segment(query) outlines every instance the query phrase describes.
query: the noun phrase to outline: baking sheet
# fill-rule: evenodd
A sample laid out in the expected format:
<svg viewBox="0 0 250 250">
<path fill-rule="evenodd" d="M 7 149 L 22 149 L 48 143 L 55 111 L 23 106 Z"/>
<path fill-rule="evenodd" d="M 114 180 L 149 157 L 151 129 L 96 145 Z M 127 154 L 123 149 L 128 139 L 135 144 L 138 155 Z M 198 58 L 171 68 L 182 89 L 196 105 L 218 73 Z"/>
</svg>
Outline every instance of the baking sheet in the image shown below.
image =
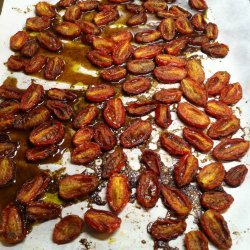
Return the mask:
<svg viewBox="0 0 250 250">
<path fill-rule="evenodd" d="M 230 48 L 229 56 L 222 60 L 209 59 L 204 56 L 203 65 L 206 71 L 206 79 L 218 70 L 227 70 L 231 75 L 231 83 L 238 81 L 243 85 L 244 98 L 237 105 L 240 109 L 234 108 L 235 114 L 241 118 L 241 125 L 246 128 L 238 133 L 239 137 L 245 132 L 245 138 L 250 140 L 250 89 L 249 85 L 250 73 L 249 67 L 250 57 L 250 4 L 249 0 L 241 0 L 237 1 L 231 0 L 207 0 L 209 7 L 208 16 L 209 20 L 218 24 L 219 30 L 219 36 L 218 41 L 224 42 L 228 44 Z M 28 234 L 24 242 L 12 247 L 12 249 L 40 249 L 86 249 L 86 245 L 80 243 L 80 239 L 86 239 L 89 245 L 89 249 L 117 250 L 128 249 L 134 250 L 145 249 L 153 249 L 153 241 L 148 234 L 146 228 L 149 222 L 155 221 L 158 217 L 165 217 L 167 209 L 163 207 L 160 198 L 156 207 L 146 212 L 135 202 L 129 204 L 119 216 L 123 219 L 121 227 L 113 236 L 106 237 L 100 234 L 89 232 L 84 232 L 75 240 L 71 243 L 60 246 L 53 244 L 51 237 L 54 225 L 58 220 L 49 221 L 33 227 L 32 233 Z M 34 6 L 39 0 L 5 0 L 0 20 L 0 81 L 3 82 L 10 73 L 6 68 L 4 64 L 12 53 L 9 49 L 9 37 L 23 28 L 26 18 L 34 15 Z M 229 210 L 223 215 L 228 223 L 233 241 L 232 249 L 249 250 L 250 238 L 250 197 L 249 193 L 250 187 L 250 173 L 242 186 L 236 189 L 224 188 L 228 193 L 232 194 L 235 200 Z M 45 165 L 40 167 L 55 170 L 66 166 L 67 173 L 71 174 L 80 172 L 85 168 L 81 166 L 72 166 L 69 162 L 69 152 L 66 152 L 64 156 L 61 164 Z M 82 216 L 87 209 L 87 202 L 82 202 L 63 209 L 62 216 L 72 213 Z M 130 166 L 136 170 L 140 167 L 138 159 L 141 151 L 137 150 L 126 150 Z M 18 78 L 18 87 L 25 88 L 30 84 L 30 77 L 20 73 L 15 73 L 11 76 Z M 69 88 L 68 84 L 52 82 L 47 82 L 40 79 L 37 81 L 43 84 L 46 90 L 52 87 Z M 171 158 L 166 152 L 162 150 L 161 155 L 162 160 L 166 168 L 172 166 L 176 160 Z M 183 237 L 178 237 L 176 240 L 170 241 L 169 245 L 183 250 Z M 198 227 L 194 223 L 194 212 L 187 219 L 188 225 L 186 232 Z M 241 162 L 250 166 L 250 156 L 249 155 L 242 158 Z M 156 131 L 153 131 L 151 138 L 154 143 L 159 139 Z M 179 123 L 175 120 L 168 130 L 173 131 Z M 200 165 L 203 166 L 210 162 L 201 163 L 205 156 L 201 154 L 199 158 Z M 238 163 L 224 163 L 226 170 Z M 184 7 L 188 5 L 185 0 L 176 2 Z M 0 249 L 9 249 L 10 247 L 0 245 Z M 158 87 L 171 87 L 162 84 Z M 150 145 L 154 150 L 155 146 L 153 142 Z M 86 88 L 78 85 L 77 88 Z M 108 207 L 101 207 L 102 210 Z M 54 3 L 57 1 L 50 1 L 49 2 Z M 125 103 L 129 99 L 124 99 Z M 95 204 L 94 208 L 99 208 Z"/>
</svg>

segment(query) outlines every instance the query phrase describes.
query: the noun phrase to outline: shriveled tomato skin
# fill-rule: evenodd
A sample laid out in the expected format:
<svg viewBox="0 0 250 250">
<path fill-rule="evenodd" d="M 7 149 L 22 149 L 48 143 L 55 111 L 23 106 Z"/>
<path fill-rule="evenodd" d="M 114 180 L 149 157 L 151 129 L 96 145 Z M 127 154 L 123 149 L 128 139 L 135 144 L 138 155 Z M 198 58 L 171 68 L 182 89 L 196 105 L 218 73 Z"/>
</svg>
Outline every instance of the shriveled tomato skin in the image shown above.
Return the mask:
<svg viewBox="0 0 250 250">
<path fill-rule="evenodd" d="M 203 52 L 209 56 L 213 58 L 222 58 L 226 57 L 229 51 L 229 47 L 225 44 L 220 43 L 216 42 L 214 43 L 203 43 L 201 47 Z"/>
<path fill-rule="evenodd" d="M 17 120 L 14 125 L 14 128 L 20 129 L 24 129 L 24 130 L 32 128 L 37 126 L 49 120 L 51 115 L 49 110 L 44 106 L 43 105 L 26 113 L 19 118 L 21 119 L 17 119 Z"/>
<path fill-rule="evenodd" d="M 127 93 L 133 95 L 141 94 L 142 93 L 150 89 L 151 84 L 149 79 L 145 77 L 133 77 L 133 78 L 126 80 L 123 84 L 123 90 Z"/>
<path fill-rule="evenodd" d="M 42 99 L 44 95 L 44 90 L 42 85 L 32 83 L 25 92 L 23 96 L 22 97 L 21 101 L 20 108 L 25 111 L 30 109 L 37 105 Z"/>
<path fill-rule="evenodd" d="M 42 47 L 50 51 L 60 51 L 62 48 L 62 42 L 60 40 L 54 33 L 50 32 L 41 32 L 37 35 L 37 39 L 41 47 Z"/>
<path fill-rule="evenodd" d="M 27 41 L 23 47 L 21 51 L 21 55 L 22 55 L 28 58 L 34 57 L 37 53 L 39 48 L 39 45 L 35 39 L 31 39 Z"/>
<path fill-rule="evenodd" d="M 172 5 L 169 9 L 169 13 L 171 13 L 177 16 L 184 16 L 189 19 L 191 18 L 192 14 L 187 10 L 177 5 Z"/>
<path fill-rule="evenodd" d="M 110 150 L 114 148 L 117 142 L 116 138 L 114 134 L 110 128 L 106 125 L 103 123 L 99 123 L 95 125 L 94 130 L 94 138 L 96 142 L 97 143 L 98 143 L 101 149 L 106 150 Z"/>
<path fill-rule="evenodd" d="M 235 116 L 233 115 L 227 118 L 222 118 L 216 121 L 215 123 L 211 124 L 211 125 L 207 133 L 209 137 L 210 137 L 213 139 L 219 139 L 219 138 L 234 134 L 236 132 L 240 129 L 240 120 Z"/>
<path fill-rule="evenodd" d="M 65 8 L 70 6 L 75 3 L 75 0 L 60 0 L 58 3 L 59 6 Z"/>
<path fill-rule="evenodd" d="M 193 27 L 190 21 L 186 18 L 187 17 L 181 16 L 177 18 L 175 22 L 176 28 L 179 33 L 183 35 L 189 35 L 193 33 L 194 31 Z"/>
<path fill-rule="evenodd" d="M 25 66 L 25 73 L 28 74 L 33 74 L 38 72 L 42 70 L 46 64 L 47 60 L 47 58 L 45 56 L 41 55 L 38 54 L 31 58 L 31 59 Z"/>
<path fill-rule="evenodd" d="M 127 67 L 128 71 L 132 73 L 133 74 L 137 75 L 141 74 L 145 74 L 149 73 L 154 70 L 155 66 L 155 63 L 152 61 L 148 59 L 139 59 L 135 60 L 132 60 L 127 63 Z"/>
<path fill-rule="evenodd" d="M 185 217 L 190 213 L 190 212 L 192 208 L 192 204 L 188 197 L 178 189 L 177 188 L 164 185 L 161 185 L 161 192 L 163 196 L 164 202 L 165 205 L 172 210 L 178 215 L 176 216 Z"/>
<path fill-rule="evenodd" d="M 55 100 L 47 100 L 46 105 L 48 108 L 53 114 L 56 117 L 60 120 L 65 121 L 70 120 L 74 112 L 71 106 L 68 104 L 64 102 Z"/>
<path fill-rule="evenodd" d="M 205 0 L 189 0 L 189 3 L 190 7 L 196 10 L 203 11 L 207 9 L 208 8 L 207 4 Z"/>
<path fill-rule="evenodd" d="M 153 42 L 161 38 L 161 32 L 157 30 L 147 30 L 145 31 L 144 31 L 136 33 L 135 38 L 135 40 L 139 43 L 144 43 Z"/>
<path fill-rule="evenodd" d="M 223 192 L 209 191 L 211 192 L 206 192 L 202 194 L 201 199 L 201 205 L 207 209 L 212 209 L 217 211 L 222 212 L 229 208 L 232 203 L 233 203 L 234 199 L 231 195 L 226 193 L 227 192 Z"/>
<path fill-rule="evenodd" d="M 200 110 L 196 107 L 188 103 L 179 103 L 177 109 L 177 113 L 179 118 L 185 123 L 190 126 L 201 129 L 205 129 L 210 123 L 210 119 L 209 118 L 204 112 Z"/>
<path fill-rule="evenodd" d="M 203 132 L 199 130 L 190 128 L 184 128 L 183 131 L 183 137 L 197 150 L 203 153 L 207 153 L 208 152 L 212 149 L 213 145 L 213 140 L 211 140 L 211 138 Z"/>
<path fill-rule="evenodd" d="M 113 64 L 113 60 L 111 56 L 106 54 L 105 52 L 97 50 L 93 50 L 88 52 L 87 57 L 90 61 L 93 64 L 99 67 L 109 67 Z"/>
<path fill-rule="evenodd" d="M 96 50 L 100 50 L 106 52 L 108 54 L 113 52 L 114 50 L 115 43 L 110 39 L 104 38 L 98 36 L 94 36 L 93 39 L 93 46 Z"/>
<path fill-rule="evenodd" d="M 79 216 L 75 215 L 68 215 L 61 219 L 55 226 L 53 232 L 53 242 L 57 244 L 64 244 L 72 241 L 79 236 L 82 231 L 83 227 L 83 221 Z"/>
<path fill-rule="evenodd" d="M 205 73 L 202 65 L 201 60 L 197 59 L 189 59 L 186 65 L 187 77 L 193 80 L 199 84 L 203 84 L 203 83 L 205 79 Z"/>
<path fill-rule="evenodd" d="M 175 29 L 175 22 L 173 18 L 169 17 L 164 19 L 163 19 L 160 24 L 159 29 L 164 40 L 169 41 L 170 41 L 174 38 L 176 34 Z"/>
<path fill-rule="evenodd" d="M 232 105 L 237 103 L 242 97 L 242 88 L 240 84 L 241 83 L 233 83 L 235 84 L 230 84 L 226 86 L 221 90 L 220 97 L 220 101 L 221 101 L 228 105 Z"/>
<path fill-rule="evenodd" d="M 54 29 L 58 34 L 64 37 L 69 38 L 74 38 L 78 37 L 81 33 L 81 29 L 80 26 L 75 23 L 71 22 L 63 21 L 55 26 Z"/>
<path fill-rule="evenodd" d="M 115 98 L 108 101 L 105 109 L 104 110 L 104 118 L 108 125 L 113 128 L 115 129 L 119 129 L 125 122 L 126 112 L 121 99 L 119 98 Z"/>
<path fill-rule="evenodd" d="M 82 12 L 91 11 L 97 9 L 98 5 L 99 5 L 99 1 L 97 1 L 91 0 L 93 1 L 88 1 L 78 2 L 78 4 L 77 4 L 79 8 L 80 8 Z"/>
<path fill-rule="evenodd" d="M 230 77 L 231 77 L 229 73 L 226 71 L 218 71 L 210 77 L 207 81 L 205 86 L 209 95 L 216 95 L 220 94 L 223 88 L 229 84 Z"/>
<path fill-rule="evenodd" d="M 127 113 L 133 116 L 142 116 L 146 115 L 156 109 L 157 103 L 155 101 L 151 100 L 144 100 L 146 101 L 136 102 L 132 102 L 127 105 L 126 108 Z"/>
<path fill-rule="evenodd" d="M 86 141 L 91 141 L 94 136 L 94 132 L 93 128 L 89 127 L 84 127 L 82 128 L 77 131 L 76 132 L 73 136 L 72 141 L 75 147 L 79 146 Z"/>
<path fill-rule="evenodd" d="M 160 142 L 162 147 L 170 154 L 176 156 L 181 156 L 186 154 L 190 152 L 191 150 L 189 145 L 180 137 L 171 133 L 167 132 L 163 132 L 160 137 Z"/>
<path fill-rule="evenodd" d="M 176 67 L 172 66 L 159 66 L 154 69 L 154 74 L 158 81 L 165 83 L 174 83 L 179 82 L 185 78 L 187 74 L 186 70 L 183 68 Z"/>
<path fill-rule="evenodd" d="M 182 95 L 182 91 L 176 88 L 171 88 L 167 89 L 163 89 L 159 91 L 154 93 L 153 98 L 157 101 L 167 104 L 170 104 L 180 102 Z"/>
<path fill-rule="evenodd" d="M 224 103 L 220 101 L 214 100 L 209 100 L 206 105 L 205 108 L 206 113 L 218 119 L 221 118 L 223 118 L 230 117 L 233 113 L 232 109 Z"/>
<path fill-rule="evenodd" d="M 100 28 L 93 23 L 89 21 L 83 20 L 79 20 L 76 22 L 80 28 L 81 32 L 82 32 L 87 35 L 86 36 L 85 38 L 87 42 L 94 45 L 95 35 L 99 35 L 101 31 L 100 32 Z M 106 51 L 102 51 L 105 52 L 106 54 Z M 83 42 L 85 41 L 83 40 L 82 40 Z M 82 39 L 84 38 L 83 36 Z M 91 40 L 90 38 L 91 36 Z M 97 50 L 99 50 L 98 48 Z"/>
<path fill-rule="evenodd" d="M 50 18 L 54 18 L 56 15 L 56 13 L 55 6 L 52 5 L 46 2 L 38 2 L 35 7 L 36 14 L 39 16 L 45 16 Z"/>
<path fill-rule="evenodd" d="M 197 176 L 197 181 L 200 187 L 205 190 L 211 190 L 221 185 L 221 184 L 224 179 L 225 175 L 225 171 L 224 167 L 221 163 L 217 162 L 214 162 L 203 167 Z"/>
<path fill-rule="evenodd" d="M 60 216 L 61 212 L 61 210 L 60 206 L 57 205 L 52 203 L 48 203 L 41 201 L 37 201 L 39 202 L 32 202 L 27 205 L 26 206 L 26 214 L 29 221 L 38 221 L 40 222 L 49 220 L 54 219 Z"/>
<path fill-rule="evenodd" d="M 101 77 L 105 80 L 111 82 L 117 82 L 126 77 L 127 72 L 126 68 L 124 68 L 120 66 L 114 66 L 114 67 L 107 69 L 102 70 L 101 73 Z"/>
<path fill-rule="evenodd" d="M 206 35 L 209 39 L 210 40 L 216 40 L 218 36 L 218 27 L 215 23 L 211 23 L 211 22 L 207 24 L 206 27 L 205 31 Z"/>
<path fill-rule="evenodd" d="M 130 41 L 126 40 L 125 41 L 121 41 L 115 45 L 114 49 L 113 47 L 113 52 L 112 54 L 114 63 L 118 65 L 125 63 L 128 59 L 132 53 L 133 50 Z"/>
<path fill-rule="evenodd" d="M 200 218 L 200 222 L 202 229 L 204 232 L 212 242 L 214 245 L 220 249 L 228 249 L 230 248 L 232 244 L 232 240 L 230 234 L 230 232 L 228 228 L 227 223 L 221 214 L 213 210 L 208 210 L 203 214 L 202 214 Z"/>
<path fill-rule="evenodd" d="M 16 244 L 22 242 L 25 238 L 26 236 L 25 223 L 22 217 L 20 209 L 15 205 L 13 203 L 9 203 L 1 212 L 1 230 L 2 241 L 7 244 Z"/>
<path fill-rule="evenodd" d="M 3 99 L 8 100 L 6 99 L 11 99 L 20 100 L 22 96 L 23 92 L 20 89 L 11 87 L 9 86 L 1 85 L 0 88 L 0 97 Z"/>
<path fill-rule="evenodd" d="M 155 151 L 148 149 L 147 149 L 142 152 L 141 161 L 145 164 L 148 169 L 153 171 L 155 174 L 159 175 L 161 171 L 162 165 L 162 163 L 159 154 L 158 155 Z"/>
<path fill-rule="evenodd" d="M 14 115 L 19 112 L 20 107 L 20 103 L 18 101 L 12 100 L 7 100 L 0 103 L 0 117 L 7 117 L 13 115 Z"/>
<path fill-rule="evenodd" d="M 9 70 L 14 71 L 20 71 L 24 69 L 26 64 L 26 61 L 25 63 L 24 59 L 19 56 L 18 56 L 13 55 L 9 57 L 7 62 L 7 66 Z"/>
<path fill-rule="evenodd" d="M 4 157 L 0 158 L 0 187 L 5 185 L 9 183 L 15 176 L 15 163 L 11 160 L 12 159 L 7 157 Z"/>
<path fill-rule="evenodd" d="M 60 197 L 66 200 L 71 200 L 88 194 L 92 192 L 97 188 L 98 184 L 98 179 L 95 175 L 79 174 L 74 174 L 76 175 L 72 175 L 64 177 L 59 181 L 59 193 Z"/>
<path fill-rule="evenodd" d="M 98 109 L 93 105 L 88 105 L 77 114 L 73 121 L 73 124 L 74 128 L 78 129 L 82 128 L 87 125 L 88 125 L 93 122 L 93 121 L 97 116 L 99 113 Z"/>
<path fill-rule="evenodd" d="M 48 90 L 47 94 L 50 99 L 64 101 L 72 101 L 76 99 L 77 97 L 78 96 L 74 93 L 70 91 L 65 89 L 52 88 Z"/>
<path fill-rule="evenodd" d="M 56 122 L 53 124 L 47 123 L 43 124 L 36 128 L 32 131 L 29 137 L 30 142 L 34 145 L 37 146 L 46 146 L 58 143 L 59 142 L 63 139 L 65 133 L 63 124 L 60 122 Z"/>
<path fill-rule="evenodd" d="M 1 133 L 3 131 L 9 130 L 7 129 L 12 129 L 14 124 L 15 124 L 16 120 L 16 117 L 18 120 L 18 117 L 10 116 L 5 116 L 7 117 L 2 116 L 4 117 L 0 118 L 0 129 Z"/>
<path fill-rule="evenodd" d="M 200 31 L 204 31 L 206 27 L 207 24 L 204 16 L 202 13 L 197 13 L 193 15 L 191 19 L 191 23 L 195 29 L 196 30 Z"/>
<path fill-rule="evenodd" d="M 112 35 L 112 40 L 116 43 L 118 43 L 122 41 L 131 41 L 133 38 L 133 36 L 131 32 L 129 31 L 123 31 L 116 33 Z"/>
<path fill-rule="evenodd" d="M 186 249 L 189 250 L 199 249 L 202 250 L 209 250 L 208 245 L 208 241 L 206 237 L 201 231 L 197 230 L 198 231 L 191 231 L 186 234 L 185 237 L 184 241 Z"/>
<path fill-rule="evenodd" d="M 122 168 L 126 165 L 127 156 L 126 155 L 121 147 L 116 147 L 114 151 L 110 155 L 109 153 L 103 161 L 102 168 L 102 178 L 106 179 L 110 178 L 111 175 L 115 173 L 119 173 Z"/>
<path fill-rule="evenodd" d="M 119 12 L 114 8 L 115 9 L 103 10 L 95 15 L 94 20 L 95 24 L 99 26 L 105 25 L 111 22 L 116 20 L 119 16 Z"/>
<path fill-rule="evenodd" d="M 143 5 L 146 10 L 151 13 L 155 13 L 161 10 L 167 9 L 167 3 L 163 0 L 147 0 Z"/>
<path fill-rule="evenodd" d="M 41 172 L 40 174 L 36 175 L 33 179 L 29 180 L 23 184 L 21 188 L 18 193 L 16 198 L 19 203 L 23 204 L 27 204 L 30 202 L 35 200 L 44 194 L 49 184 L 51 179 L 47 172 Z"/>
<path fill-rule="evenodd" d="M 122 146 L 126 148 L 131 148 L 141 144 L 150 137 L 151 131 L 152 133 L 152 128 L 151 124 L 147 121 L 137 120 L 132 124 L 121 134 L 120 138 Z"/>
<path fill-rule="evenodd" d="M 155 123 L 160 127 L 163 129 L 165 129 L 169 127 L 171 125 L 172 121 L 170 112 L 169 107 L 169 105 L 162 104 L 158 104 L 155 110 Z"/>
<path fill-rule="evenodd" d="M 142 6 L 138 4 L 129 3 L 127 4 L 126 5 L 126 9 L 130 12 L 135 13 L 139 13 L 144 11 L 144 10 L 143 6 Z"/>
<path fill-rule="evenodd" d="M 163 46 L 161 45 L 155 44 L 157 45 L 148 45 L 142 46 L 134 50 L 133 55 L 135 59 L 150 59 L 154 58 L 154 57 L 162 52 L 163 48 Z"/>
<path fill-rule="evenodd" d="M 162 66 L 168 66 L 181 67 L 185 67 L 186 65 L 186 59 L 185 59 L 181 57 L 173 56 L 166 54 L 160 54 L 155 57 L 155 58 L 157 65 Z"/>
<path fill-rule="evenodd" d="M 48 29 L 51 25 L 51 19 L 47 17 L 31 17 L 26 20 L 26 27 L 28 30 L 35 31 L 35 32 L 42 31 Z"/>
<path fill-rule="evenodd" d="M 109 234 L 113 233 L 119 228 L 121 223 L 121 219 L 114 214 L 110 212 L 102 210 L 90 209 L 85 213 L 84 217 L 84 221 L 92 228 L 98 232 L 103 233 L 109 233 Z"/>
<path fill-rule="evenodd" d="M 188 44 L 188 40 L 189 41 L 186 37 L 181 37 L 179 38 L 178 38 L 170 42 L 165 45 L 165 50 L 167 53 L 167 54 L 171 55 L 176 56 L 180 55 L 186 48 Z"/>
<path fill-rule="evenodd" d="M 215 159 L 222 161 L 230 161 L 237 160 L 244 156 L 247 152 L 249 149 L 249 141 L 239 138 L 235 138 L 231 139 L 230 138 L 222 140 L 214 149 L 213 148 L 212 154 Z"/>
<path fill-rule="evenodd" d="M 186 78 L 181 81 L 181 90 L 182 90 L 185 97 L 191 102 L 199 106 L 204 106 L 206 105 L 208 96 L 207 95 L 206 89 L 201 85 L 192 79 Z"/>
<path fill-rule="evenodd" d="M 150 170 L 147 170 L 141 173 L 138 183 L 138 185 L 136 191 L 137 195 L 136 197 L 139 204 L 146 208 L 150 208 L 154 207 L 158 200 L 160 192 L 158 177 L 154 172 Z"/>
<path fill-rule="evenodd" d="M 152 225 L 150 229 L 150 233 L 153 239 L 158 240 L 168 241 L 177 237 L 182 234 L 183 234 L 186 229 L 187 225 L 185 221 L 184 220 L 168 219 L 157 219 Z"/>
<path fill-rule="evenodd" d="M 125 207 L 129 201 L 131 192 L 129 182 L 127 177 L 123 174 L 116 173 L 112 175 L 111 175 L 108 181 L 107 188 L 107 199 L 109 206 L 114 213 L 120 213 Z"/>
<path fill-rule="evenodd" d="M 15 51 L 18 51 L 22 49 L 22 48 L 28 40 L 29 38 L 29 36 L 27 32 L 23 31 L 18 31 L 17 33 L 12 36 L 11 35 L 10 42 L 10 48 Z"/>
<path fill-rule="evenodd" d="M 142 12 L 137 14 L 136 14 L 132 16 L 127 20 L 126 24 L 129 26 L 135 26 L 143 24 L 145 24 L 147 20 L 147 16 L 146 13 Z"/>
<path fill-rule="evenodd" d="M 237 187 L 241 185 L 243 183 L 248 172 L 248 170 L 246 166 L 242 164 L 241 164 L 232 168 L 226 173 L 225 177 L 225 181 L 228 186 L 233 187 Z"/>
<path fill-rule="evenodd" d="M 71 161 L 72 163 L 80 165 L 88 163 L 93 161 L 101 154 L 101 150 L 99 145 L 97 143 L 91 142 L 86 141 L 79 146 L 75 148 L 71 154 Z"/>
<path fill-rule="evenodd" d="M 80 10 L 79 6 L 75 5 L 73 5 L 67 8 L 63 17 L 65 21 L 74 22 L 78 20 L 81 16 L 81 8 Z"/>
<path fill-rule="evenodd" d="M 46 159 L 54 154 L 55 154 L 58 149 L 59 148 L 55 145 L 51 145 L 49 146 L 41 147 L 37 147 L 29 149 L 26 152 L 26 156 L 27 160 L 33 162 L 40 161 Z"/>
<path fill-rule="evenodd" d="M 54 80 L 58 78 L 63 72 L 65 67 L 65 61 L 60 57 L 56 56 L 51 58 L 47 61 L 47 63 L 45 67 L 44 75 L 45 79 L 50 80 Z"/>
<path fill-rule="evenodd" d="M 195 35 L 192 35 L 188 42 L 188 44 L 192 46 L 196 46 L 198 47 L 202 46 L 203 43 L 205 43 L 209 42 L 209 38 L 208 40 L 207 36 L 203 35 L 199 35 L 193 34 Z"/>
<path fill-rule="evenodd" d="M 196 157 L 189 153 L 180 158 L 174 168 L 174 176 L 176 183 L 180 188 L 187 185 L 191 182 L 192 182 L 198 170 L 199 165 L 198 160 Z"/>
</svg>

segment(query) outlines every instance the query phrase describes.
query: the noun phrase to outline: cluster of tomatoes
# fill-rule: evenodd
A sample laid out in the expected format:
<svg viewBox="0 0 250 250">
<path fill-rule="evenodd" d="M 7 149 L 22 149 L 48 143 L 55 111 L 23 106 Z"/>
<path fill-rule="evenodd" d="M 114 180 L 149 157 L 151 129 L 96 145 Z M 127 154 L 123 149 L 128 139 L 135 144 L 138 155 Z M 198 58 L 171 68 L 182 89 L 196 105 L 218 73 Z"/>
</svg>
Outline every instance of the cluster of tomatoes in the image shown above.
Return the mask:
<svg viewBox="0 0 250 250">
<path fill-rule="evenodd" d="M 122 148 L 133 148 L 147 142 L 153 130 L 152 122 L 144 119 L 136 119 L 155 111 L 155 124 L 163 130 L 159 140 L 161 146 L 169 155 L 179 158 L 173 171 L 176 186 L 160 184 L 159 177 L 163 168 L 159 154 L 155 151 L 146 148 L 142 153 L 141 162 L 148 168 L 141 172 L 137 182 L 136 194 L 137 202 L 146 209 L 153 208 L 161 195 L 165 206 L 176 214 L 177 219 L 158 219 L 151 226 L 149 231 L 153 239 L 168 241 L 184 233 L 186 226 L 185 218 L 189 215 L 192 209 L 192 203 L 188 197 L 181 189 L 195 180 L 202 192 L 201 203 L 206 210 L 200 217 L 201 230 L 191 231 L 185 235 L 185 249 L 208 249 L 208 238 L 217 248 L 226 249 L 231 247 L 232 242 L 228 226 L 221 213 L 229 207 L 234 200 L 232 196 L 216 189 L 224 182 L 231 187 L 237 187 L 243 182 L 247 172 L 246 166 L 239 165 L 226 172 L 222 162 L 238 160 L 246 154 L 249 148 L 249 142 L 241 138 L 231 138 L 240 128 L 240 120 L 234 115 L 231 107 L 242 98 L 242 89 L 240 83 L 230 83 L 230 74 L 225 71 L 219 71 L 206 80 L 201 61 L 197 58 L 187 58 L 183 54 L 187 48 L 194 47 L 215 58 L 224 58 L 228 52 L 228 46 L 215 41 L 218 35 L 218 29 L 216 24 L 206 22 L 204 12 L 208 8 L 205 0 L 189 0 L 191 8 L 200 12 L 193 14 L 174 4 L 168 9 L 168 1 L 160 0 L 148 0 L 138 5 L 126 0 L 113 0 L 105 4 L 98 1 L 89 1 L 61 0 L 56 6 L 40 1 L 35 8 L 37 16 L 26 20 L 26 31 L 20 31 L 10 38 L 10 48 L 18 53 L 8 59 L 7 65 L 10 70 L 32 74 L 44 70 L 45 79 L 56 80 L 67 66 L 59 53 L 50 59 L 39 53 L 39 47 L 54 52 L 59 52 L 64 49 L 62 39 L 74 39 L 81 37 L 82 42 L 92 47 L 86 57 L 94 65 L 104 69 L 99 71 L 104 83 L 88 87 L 84 95 L 85 99 L 88 103 L 84 108 L 76 111 L 73 104 L 79 99 L 74 91 L 52 88 L 45 93 L 42 85 L 32 83 L 27 90 L 23 91 L 4 85 L 0 86 L 0 97 L 4 99 L 0 106 L 0 130 L 5 131 L 14 129 L 29 130 L 29 142 L 33 146 L 26 151 L 26 160 L 34 162 L 38 162 L 51 156 L 56 152 L 65 134 L 65 122 L 70 121 L 75 132 L 72 138 L 73 149 L 71 153 L 71 162 L 80 165 L 91 163 L 106 152 L 113 150 L 103 162 L 101 177 L 84 173 L 64 176 L 58 181 L 58 193 L 61 200 L 72 201 L 95 191 L 102 180 L 107 180 L 106 198 L 111 212 L 102 210 L 88 209 L 84 216 L 84 222 L 96 231 L 104 233 L 114 233 L 120 226 L 122 221 L 118 216 L 130 200 L 131 188 L 128 178 L 123 171 L 126 164 L 126 155 Z M 5 243 L 15 244 L 21 242 L 25 237 L 25 221 L 44 221 L 59 217 L 61 212 L 60 206 L 40 200 L 51 183 L 51 176 L 46 172 L 42 172 L 22 185 L 16 197 L 16 201 L 3 209 L 0 233 Z M 119 19 L 119 7 L 132 14 L 125 23 L 131 27 L 146 24 L 148 16 L 153 14 L 160 19 L 158 28 L 143 30 L 132 34 L 131 30 L 126 30 L 108 37 L 102 36 L 103 27 Z M 83 219 L 75 215 L 70 215 L 61 219 L 54 229 L 53 241 L 58 244 L 67 243 L 79 236 L 83 228 Z M 14 142 L 0 142 L 1 159 L 0 164 L 0 185 L 10 184 L 15 175 L 15 164 L 11 156 L 17 148 Z M 122 98 L 116 96 L 115 82 L 121 83 L 121 93 L 135 97 L 150 90 L 152 77 L 164 84 L 180 83 L 180 87 L 164 89 L 155 92 L 151 98 L 124 104 Z M 169 105 L 176 104 L 178 117 L 186 126 L 183 130 L 183 138 L 166 130 L 172 123 Z M 202 153 L 210 153 L 216 161 L 199 169 L 198 159 L 192 154 L 192 148 Z M 84 12 L 95 12 L 91 21 L 81 18 Z M 57 12 L 57 8 L 66 8 L 63 20 Z M 214 140 L 221 140 L 219 144 L 214 147 Z M 104 103 L 102 111 L 98 107 L 99 103 Z M 210 117 L 217 118 L 211 125 Z M 128 117 L 138 117 L 128 122 Z M 36 32 L 31 37 L 29 31 Z M 182 101 L 183 96 L 188 102 Z"/>
</svg>

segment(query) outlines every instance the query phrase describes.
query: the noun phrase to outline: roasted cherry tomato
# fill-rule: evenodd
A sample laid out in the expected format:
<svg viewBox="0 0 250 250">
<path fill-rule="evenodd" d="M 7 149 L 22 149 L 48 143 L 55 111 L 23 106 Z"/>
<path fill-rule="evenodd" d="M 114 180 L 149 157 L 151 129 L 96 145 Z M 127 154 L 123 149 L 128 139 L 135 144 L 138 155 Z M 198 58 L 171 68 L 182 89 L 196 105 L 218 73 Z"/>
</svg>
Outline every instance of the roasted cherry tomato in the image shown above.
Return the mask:
<svg viewBox="0 0 250 250">
<path fill-rule="evenodd" d="M 84 218 L 84 220 L 87 224 L 89 226 L 98 232 L 103 233 L 113 233 L 119 228 L 121 223 L 121 219 L 114 214 L 110 212 L 102 210 L 90 209 L 85 213 Z"/>
<path fill-rule="evenodd" d="M 202 229 L 215 246 L 219 248 L 220 249 L 230 249 L 230 248 L 232 244 L 232 240 L 230 234 L 230 232 L 228 228 L 227 223 L 221 214 L 213 210 L 208 210 L 200 217 L 200 222 Z"/>
<path fill-rule="evenodd" d="M 46 146 L 58 143 L 63 139 L 65 133 L 63 124 L 60 122 L 57 122 L 53 123 L 45 123 L 35 128 L 31 133 L 29 137 L 30 142 L 34 145 L 37 146 Z"/>
<path fill-rule="evenodd" d="M 171 133 L 167 132 L 163 132 L 160 137 L 160 142 L 162 146 L 169 154 L 179 156 L 185 155 L 191 151 L 190 146 L 180 137 Z"/>
<path fill-rule="evenodd" d="M 68 215 L 60 220 L 55 226 L 53 232 L 53 242 L 55 242 L 57 244 L 64 244 L 72 241 L 79 236 L 83 229 L 83 221 L 79 216 L 75 215 Z"/>
<path fill-rule="evenodd" d="M 59 182 L 59 193 L 60 197 L 66 200 L 71 200 L 88 194 L 92 192 L 97 188 L 98 184 L 98 180 L 96 176 L 95 175 L 79 174 L 74 174 L 76 175 L 67 176 L 62 178 Z"/>
<path fill-rule="evenodd" d="M 147 121 L 137 120 L 129 126 L 121 135 L 120 138 L 122 146 L 126 148 L 131 148 L 141 144 L 150 137 L 150 135 L 152 131 L 152 127 L 150 123 L 150 122 Z"/>
<path fill-rule="evenodd" d="M 139 179 L 138 181 L 138 185 L 136 191 L 137 196 L 136 197 L 139 204 L 146 208 L 150 208 L 154 207 L 158 200 L 160 192 L 158 177 L 154 172 L 150 170 L 146 170 L 141 174 Z"/>
<path fill-rule="evenodd" d="M 115 173 L 111 175 L 108 181 L 107 188 L 107 199 L 109 206 L 113 212 L 118 213 L 120 213 L 125 207 L 129 201 L 131 192 L 130 189 L 129 182 L 127 176 L 120 174 Z"/>
<path fill-rule="evenodd" d="M 101 150 L 99 145 L 97 143 L 85 141 L 79 146 L 74 149 L 71 155 L 71 161 L 72 163 L 80 165 L 88 163 L 93 161 L 101 154 Z"/>
<path fill-rule="evenodd" d="M 182 187 L 189 184 L 191 182 L 192 182 L 198 170 L 199 165 L 198 160 L 196 157 L 189 153 L 189 154 L 184 155 L 177 163 L 174 168 L 174 177 L 178 187 Z"/>
<path fill-rule="evenodd" d="M 104 118 L 108 125 L 113 128 L 116 129 L 120 128 L 125 122 L 125 115 L 126 117 L 125 109 L 122 102 L 120 98 L 115 98 L 108 101 L 105 109 L 104 110 Z"/>
</svg>

